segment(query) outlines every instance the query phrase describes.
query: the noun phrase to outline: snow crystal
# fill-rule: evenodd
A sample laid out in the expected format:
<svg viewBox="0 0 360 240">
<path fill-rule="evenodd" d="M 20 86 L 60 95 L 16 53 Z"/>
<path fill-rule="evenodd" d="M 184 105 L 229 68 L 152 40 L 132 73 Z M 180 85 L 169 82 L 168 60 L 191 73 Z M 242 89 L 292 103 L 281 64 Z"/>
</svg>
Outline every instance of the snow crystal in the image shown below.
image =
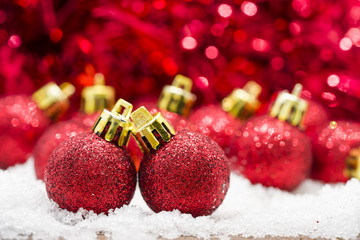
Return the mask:
<svg viewBox="0 0 360 240">
<path fill-rule="evenodd" d="M 130 205 L 112 211 L 107 215 L 102 214 L 98 215 L 82 210 L 74 213 L 59 209 L 55 203 L 48 199 L 43 182 L 35 179 L 33 163 L 30 159 L 26 164 L 17 166 L 4 171 L 0 169 L 0 239 L 26 239 L 30 236 L 34 239 L 57 239 L 62 236 L 65 240 L 78 239 L 95 239 L 99 233 L 114 239 L 156 239 L 160 237 L 171 239 L 183 236 L 192 236 L 200 238 L 206 238 L 217 237 L 225 239 L 229 236 L 256 237 L 275 236 L 290 237 L 305 236 L 313 238 L 331 238 L 356 239 L 360 233 L 360 181 L 353 179 L 344 184 L 324 184 L 307 179 L 298 189 L 291 193 L 271 188 L 266 188 L 259 185 L 253 185 L 245 178 L 235 175 L 231 175 L 230 188 L 224 202 L 214 214 L 210 216 L 194 218 L 187 214 L 182 214 L 178 211 L 154 213 L 147 207 L 138 189 Z"/>
</svg>

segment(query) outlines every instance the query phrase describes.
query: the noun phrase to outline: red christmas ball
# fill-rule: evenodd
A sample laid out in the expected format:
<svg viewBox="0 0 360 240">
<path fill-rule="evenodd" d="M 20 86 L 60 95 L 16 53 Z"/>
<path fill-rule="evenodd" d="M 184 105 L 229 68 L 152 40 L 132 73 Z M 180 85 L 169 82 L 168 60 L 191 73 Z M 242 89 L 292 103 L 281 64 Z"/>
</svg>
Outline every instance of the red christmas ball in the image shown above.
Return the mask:
<svg viewBox="0 0 360 240">
<path fill-rule="evenodd" d="M 0 129 L 1 133 L 0 138 L 1 143 L 0 148 L 0 168 L 4 169 L 8 167 L 16 164 L 25 162 L 32 151 L 36 141 L 46 129 L 50 123 L 49 119 L 42 110 L 39 109 L 34 101 L 30 97 L 21 95 L 15 95 L 6 97 L 0 99 Z"/>
<path fill-rule="evenodd" d="M 279 188 L 285 190 L 292 190 L 298 186 L 307 176 L 310 170 L 312 160 L 311 151 L 311 143 L 309 138 L 297 128 L 283 121 L 267 116 L 260 116 L 251 119 L 243 126 L 233 140 L 232 148 L 234 159 L 233 166 L 234 170 L 241 173 L 250 180 L 253 184 L 260 183 L 265 186 L 270 186 Z"/>
<path fill-rule="evenodd" d="M 304 119 L 303 123 L 305 127 L 305 132 L 308 136 L 313 137 L 315 137 L 316 133 L 315 133 L 317 128 L 325 123 L 327 123 L 329 119 L 329 113 L 327 109 L 321 104 L 313 100 L 305 99 L 308 103 L 308 109 L 304 117 Z"/>
<path fill-rule="evenodd" d="M 149 155 L 145 155 L 141 162 L 139 172 L 139 184 L 142 195 L 145 201 L 154 212 L 178 210 L 183 213 L 191 213 L 194 217 L 212 214 L 222 202 L 227 192 L 229 185 L 230 172 L 225 154 L 215 142 L 209 138 L 198 133 L 183 130 L 177 133 L 168 143 L 164 143 L 158 150 L 152 151 Z"/>
<path fill-rule="evenodd" d="M 127 150 L 122 147 L 118 147 L 114 144 L 106 141 L 93 133 L 84 133 L 69 138 L 61 143 L 54 151 L 50 157 L 49 161 L 45 174 L 45 180 L 47 193 L 50 199 L 54 200 L 62 208 L 75 212 L 80 208 L 88 210 L 93 210 L 95 213 L 108 212 L 108 210 L 121 207 L 125 204 L 129 204 L 134 194 L 136 183 L 136 172 L 135 167 Z"/>
<path fill-rule="evenodd" d="M 39 139 L 36 144 L 33 152 L 35 172 L 38 179 L 44 179 L 44 175 L 47 164 L 51 154 L 56 147 L 63 141 L 71 137 L 90 130 L 90 128 L 85 126 L 77 121 L 63 121 L 65 122 L 60 122 L 49 127 Z"/>
<path fill-rule="evenodd" d="M 234 118 L 227 113 L 222 109 L 220 105 L 209 105 L 200 108 L 194 111 L 190 116 L 189 121 L 192 125 L 190 126 L 191 130 L 198 132 L 209 137 L 213 140 L 218 143 L 221 148 L 223 149 L 227 156 L 230 152 L 231 143 L 233 136 L 242 124 L 240 120 Z"/>
<path fill-rule="evenodd" d="M 345 160 L 351 149 L 360 146 L 360 125 L 359 123 L 344 121 L 333 121 L 320 127 L 317 132 L 317 138 L 313 138 L 313 153 L 314 159 L 311 177 L 325 182 L 346 182 L 348 179 L 343 172 L 345 168 Z"/>
</svg>

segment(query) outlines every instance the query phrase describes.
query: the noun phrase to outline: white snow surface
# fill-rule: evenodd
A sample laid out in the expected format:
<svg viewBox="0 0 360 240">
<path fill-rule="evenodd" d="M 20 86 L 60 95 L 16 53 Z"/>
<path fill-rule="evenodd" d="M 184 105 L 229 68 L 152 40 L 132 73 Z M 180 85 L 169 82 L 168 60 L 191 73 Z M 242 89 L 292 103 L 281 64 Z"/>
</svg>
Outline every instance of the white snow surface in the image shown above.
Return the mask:
<svg viewBox="0 0 360 240">
<path fill-rule="evenodd" d="M 113 239 L 157 239 L 159 236 L 170 239 L 182 236 L 191 236 L 208 239 L 214 237 L 228 240 L 230 235 L 240 235 L 244 237 L 255 237 L 275 236 L 290 237 L 305 236 L 313 238 L 321 237 L 332 239 L 340 238 L 347 239 L 356 239 L 360 233 L 360 180 L 353 179 L 344 184 L 325 184 L 307 179 L 295 192 L 287 192 L 271 188 L 266 188 L 260 185 L 253 185 L 246 179 L 232 173 L 229 191 L 223 203 L 214 214 L 210 216 L 193 218 L 190 214 L 182 214 L 178 211 L 153 213 L 144 202 L 138 189 L 130 205 L 115 210 L 106 215 L 80 210 L 76 213 L 69 212 L 61 209 L 47 197 L 44 182 L 35 179 L 32 159 L 25 164 L 13 167 L 7 170 L 0 170 L 0 239 L 28 239 L 29 235 L 34 239 L 57 239 L 62 236 L 65 240 L 95 239 L 100 231 Z"/>
</svg>

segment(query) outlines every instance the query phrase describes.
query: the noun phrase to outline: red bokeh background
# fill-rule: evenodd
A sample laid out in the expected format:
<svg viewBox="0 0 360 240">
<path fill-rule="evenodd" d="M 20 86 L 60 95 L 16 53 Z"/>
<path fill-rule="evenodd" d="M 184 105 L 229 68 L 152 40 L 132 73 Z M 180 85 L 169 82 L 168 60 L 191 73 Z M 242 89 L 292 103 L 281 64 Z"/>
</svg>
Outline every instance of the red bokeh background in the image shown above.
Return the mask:
<svg viewBox="0 0 360 240">
<path fill-rule="evenodd" d="M 304 95 L 328 106 L 333 118 L 360 119 L 360 69 L 358 65 L 360 58 L 359 50 L 360 42 L 360 2 L 356 0 L 332 1 L 328 0 L 230 1 L 203 0 L 199 1 L 171 1 L 157 0 L 153 1 L 69 0 L 2 0 L 0 6 L 0 94 L 5 95 L 21 93 L 30 94 L 49 81 L 62 82 L 70 80 L 78 89 L 72 100 L 72 112 L 79 109 L 81 88 L 92 84 L 94 73 L 101 72 L 105 75 L 107 84 L 114 86 L 118 96 L 130 101 L 158 96 L 163 86 L 170 83 L 178 72 L 195 80 L 193 90 L 198 96 L 197 105 L 218 102 L 236 87 L 241 87 L 249 80 L 255 80 L 263 86 L 261 101 L 267 101 L 273 93 L 283 89 L 291 89 L 297 81 L 304 85 Z"/>
</svg>

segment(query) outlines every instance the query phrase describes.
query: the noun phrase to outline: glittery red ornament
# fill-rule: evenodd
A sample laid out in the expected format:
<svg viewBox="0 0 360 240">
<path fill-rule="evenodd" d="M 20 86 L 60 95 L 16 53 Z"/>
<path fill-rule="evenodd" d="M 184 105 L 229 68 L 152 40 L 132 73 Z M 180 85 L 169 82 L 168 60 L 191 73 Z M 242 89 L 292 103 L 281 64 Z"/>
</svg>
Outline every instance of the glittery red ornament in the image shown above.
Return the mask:
<svg viewBox="0 0 360 240">
<path fill-rule="evenodd" d="M 317 138 L 313 138 L 313 147 L 314 161 L 312 171 L 312 178 L 327 182 L 346 182 L 349 178 L 343 174 L 346 166 L 345 162 L 351 150 L 360 146 L 360 125 L 359 123 L 344 121 L 333 121 L 319 127 L 317 133 Z"/>
<path fill-rule="evenodd" d="M 80 208 L 88 210 L 93 210 L 95 213 L 108 212 L 108 210 L 121 207 L 125 204 L 129 204 L 134 194 L 136 183 L 136 172 L 135 167 L 128 152 L 125 148 L 115 146 L 115 144 L 110 143 L 92 133 L 84 133 L 72 137 L 62 142 L 54 151 L 50 158 L 45 174 L 46 189 L 49 197 L 60 205 L 59 207 L 75 212 Z"/>
<path fill-rule="evenodd" d="M 141 162 L 139 172 L 139 184 L 142 195 L 145 201 L 154 212 L 178 210 L 183 213 L 190 213 L 195 217 L 197 216 L 208 215 L 215 211 L 222 202 L 228 190 L 230 173 L 226 156 L 217 143 L 204 135 L 186 130 L 180 131 L 174 136 L 175 132 L 171 125 L 159 113 L 153 116 L 144 108 L 142 107 L 132 113 L 131 117 L 135 124 L 138 130 L 134 133 L 145 154 Z M 149 129 L 154 129 L 153 134 L 148 134 Z"/>
<path fill-rule="evenodd" d="M 63 141 L 71 137 L 87 131 L 90 131 L 90 127 L 82 124 L 77 121 L 66 121 L 64 122 L 60 122 L 56 124 L 49 127 L 39 139 L 36 144 L 33 152 L 35 172 L 38 179 L 44 179 L 45 167 L 46 167 L 51 154 L 56 147 Z M 91 122 L 94 123 L 95 119 Z"/>
<path fill-rule="evenodd" d="M 196 217 L 213 213 L 222 202 L 228 190 L 230 173 L 224 153 L 218 145 L 209 138 L 198 133 L 183 130 L 156 151 L 152 151 L 149 155 L 145 155 L 141 162 L 139 172 L 139 184 L 142 195 L 150 208 L 156 212 L 178 210 L 183 213 L 189 213 Z"/>
<path fill-rule="evenodd" d="M 1 141 L 0 148 L 0 168 L 3 169 L 16 164 L 25 162 L 29 156 L 34 146 L 36 141 L 46 129 L 50 122 L 50 120 L 41 109 L 39 109 L 34 101 L 28 96 L 17 95 L 15 96 L 10 96 L 0 99 L 0 133 L 1 131 L 0 140 Z"/>
<path fill-rule="evenodd" d="M 240 120 L 234 118 L 222 109 L 220 105 L 210 105 L 201 107 L 193 112 L 190 116 L 189 120 L 192 124 L 190 130 L 198 132 L 209 137 L 213 140 L 218 143 L 221 148 L 228 154 L 230 150 L 230 146 L 232 141 L 233 136 L 242 124 Z"/>
<path fill-rule="evenodd" d="M 236 153 L 234 154 L 236 161 L 232 163 L 234 170 L 238 171 L 246 177 L 253 183 L 260 183 L 266 186 L 271 186 L 286 190 L 292 190 L 296 187 L 308 176 L 310 169 L 312 156 L 311 155 L 311 146 L 310 139 L 299 129 L 285 122 L 269 116 L 259 116 L 251 119 L 241 128 L 233 143 L 236 147 Z"/>
<path fill-rule="evenodd" d="M 129 203 L 134 194 L 136 183 L 136 170 L 129 153 L 123 146 L 127 144 L 130 136 L 130 131 L 134 125 L 128 120 L 132 109 L 132 105 L 125 101 L 120 99 L 111 111 L 105 110 L 100 114 L 93 127 L 93 132 L 80 134 L 69 138 L 61 143 L 53 152 L 46 168 L 45 177 L 46 189 L 49 197 L 61 206 L 60 207 L 74 212 L 81 208 L 94 211 L 95 213 L 108 212 L 108 210 L 117 208 Z"/>
</svg>

